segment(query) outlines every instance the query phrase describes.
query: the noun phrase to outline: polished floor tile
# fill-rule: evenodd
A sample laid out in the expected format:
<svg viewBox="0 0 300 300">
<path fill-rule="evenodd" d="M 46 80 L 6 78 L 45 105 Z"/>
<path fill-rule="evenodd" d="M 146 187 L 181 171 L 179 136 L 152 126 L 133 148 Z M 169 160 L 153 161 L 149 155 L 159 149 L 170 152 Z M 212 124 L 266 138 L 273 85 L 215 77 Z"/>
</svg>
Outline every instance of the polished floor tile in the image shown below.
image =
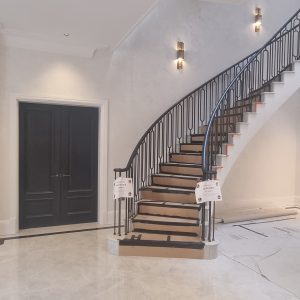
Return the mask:
<svg viewBox="0 0 300 300">
<path fill-rule="evenodd" d="M 217 237 L 220 242 L 220 256 L 215 260 L 210 261 L 200 260 L 178 259 L 143 257 L 119 257 L 111 255 L 106 249 L 106 238 L 112 235 L 112 230 L 90 231 L 12 240 L 7 240 L 0 248 L 0 299 L 41 299 L 62 300 L 66 299 L 141 300 L 145 299 L 182 300 L 228 300 L 290 300 L 299 299 L 300 295 L 298 284 L 300 276 L 298 255 L 300 246 L 299 235 L 300 218 L 281 221 L 248 225 L 236 226 L 232 224 L 218 225 L 217 232 Z"/>
</svg>

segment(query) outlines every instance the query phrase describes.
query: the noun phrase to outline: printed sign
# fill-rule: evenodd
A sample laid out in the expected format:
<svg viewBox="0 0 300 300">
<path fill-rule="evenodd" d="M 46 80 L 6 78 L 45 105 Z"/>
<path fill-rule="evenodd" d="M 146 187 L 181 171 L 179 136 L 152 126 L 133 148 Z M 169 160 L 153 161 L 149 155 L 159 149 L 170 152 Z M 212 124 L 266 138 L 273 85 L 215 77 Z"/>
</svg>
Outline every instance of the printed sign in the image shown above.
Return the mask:
<svg viewBox="0 0 300 300">
<path fill-rule="evenodd" d="M 208 181 L 198 182 L 195 190 L 196 202 L 199 204 L 207 202 L 211 202 L 222 201 L 222 196 L 219 181 L 217 180 L 210 180 Z"/>
<path fill-rule="evenodd" d="M 114 199 L 127 198 L 133 198 L 133 185 L 132 180 L 131 178 L 127 178 L 119 177 L 114 181 L 113 192 Z"/>
</svg>

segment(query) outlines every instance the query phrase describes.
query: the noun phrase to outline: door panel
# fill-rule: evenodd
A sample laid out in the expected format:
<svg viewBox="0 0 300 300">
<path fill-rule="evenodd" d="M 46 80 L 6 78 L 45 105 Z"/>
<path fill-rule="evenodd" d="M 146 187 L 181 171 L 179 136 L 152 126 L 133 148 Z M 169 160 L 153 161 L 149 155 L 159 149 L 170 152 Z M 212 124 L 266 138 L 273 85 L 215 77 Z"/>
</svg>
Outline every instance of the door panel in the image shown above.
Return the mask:
<svg viewBox="0 0 300 300">
<path fill-rule="evenodd" d="M 47 105 L 23 104 L 20 104 L 20 197 L 22 200 L 20 203 L 20 227 L 23 228 L 50 225 L 56 225 L 59 215 L 59 183 L 56 177 L 52 176 L 58 173 L 58 153 L 55 145 L 58 141 L 57 112 Z"/>
<path fill-rule="evenodd" d="M 85 108 L 73 107 L 62 110 L 62 117 L 63 122 L 62 131 L 62 172 L 63 176 L 62 187 L 62 196 L 65 200 L 62 204 L 62 218 L 65 223 L 84 222 L 87 220 L 96 221 L 97 217 L 97 189 L 98 157 L 98 110 L 94 108 Z"/>
<path fill-rule="evenodd" d="M 20 228 L 24 228 L 97 221 L 98 144 L 98 109 L 78 107 L 37 104 L 29 104 L 21 103 L 20 108 Z"/>
</svg>

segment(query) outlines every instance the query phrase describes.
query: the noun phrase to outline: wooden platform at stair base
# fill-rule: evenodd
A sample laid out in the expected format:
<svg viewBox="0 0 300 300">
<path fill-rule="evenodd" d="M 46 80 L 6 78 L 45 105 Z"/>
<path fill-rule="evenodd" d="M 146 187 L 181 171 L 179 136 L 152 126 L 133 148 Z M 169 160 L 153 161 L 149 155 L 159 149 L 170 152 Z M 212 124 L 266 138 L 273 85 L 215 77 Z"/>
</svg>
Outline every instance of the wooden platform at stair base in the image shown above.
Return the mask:
<svg viewBox="0 0 300 300">
<path fill-rule="evenodd" d="M 144 201 L 142 200 L 138 202 L 138 213 L 141 214 L 158 215 L 179 217 L 186 218 L 199 218 L 200 209 L 200 205 L 196 204 L 187 204 L 168 202 L 148 201 Z"/>
<path fill-rule="evenodd" d="M 121 256 L 141 256 L 154 257 L 177 258 L 200 259 L 213 259 L 217 258 L 218 252 L 218 243 L 214 242 L 210 243 L 198 241 L 189 241 L 175 240 L 172 237 L 169 242 L 161 240 L 149 240 L 149 235 L 144 241 L 138 242 L 130 242 L 130 240 L 123 241 L 124 237 L 111 236 L 113 237 L 107 239 L 108 250 L 111 254 Z"/>
</svg>

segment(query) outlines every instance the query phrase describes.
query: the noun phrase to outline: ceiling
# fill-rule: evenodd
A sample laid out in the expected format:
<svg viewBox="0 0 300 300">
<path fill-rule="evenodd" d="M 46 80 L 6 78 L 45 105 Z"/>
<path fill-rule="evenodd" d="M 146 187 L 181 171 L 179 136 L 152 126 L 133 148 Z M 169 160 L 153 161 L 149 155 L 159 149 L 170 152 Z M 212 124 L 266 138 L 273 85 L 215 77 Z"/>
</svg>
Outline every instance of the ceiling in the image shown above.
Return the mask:
<svg viewBox="0 0 300 300">
<path fill-rule="evenodd" d="M 134 27 L 149 11 L 158 2 L 155 0 L 0 0 L 0 18 L 1 32 L 8 38 L 8 42 L 25 46 L 34 45 L 47 48 L 51 43 L 52 47 L 61 48 L 78 49 L 82 52 L 90 52 L 98 49 L 109 48 L 114 49 Z"/>
</svg>

